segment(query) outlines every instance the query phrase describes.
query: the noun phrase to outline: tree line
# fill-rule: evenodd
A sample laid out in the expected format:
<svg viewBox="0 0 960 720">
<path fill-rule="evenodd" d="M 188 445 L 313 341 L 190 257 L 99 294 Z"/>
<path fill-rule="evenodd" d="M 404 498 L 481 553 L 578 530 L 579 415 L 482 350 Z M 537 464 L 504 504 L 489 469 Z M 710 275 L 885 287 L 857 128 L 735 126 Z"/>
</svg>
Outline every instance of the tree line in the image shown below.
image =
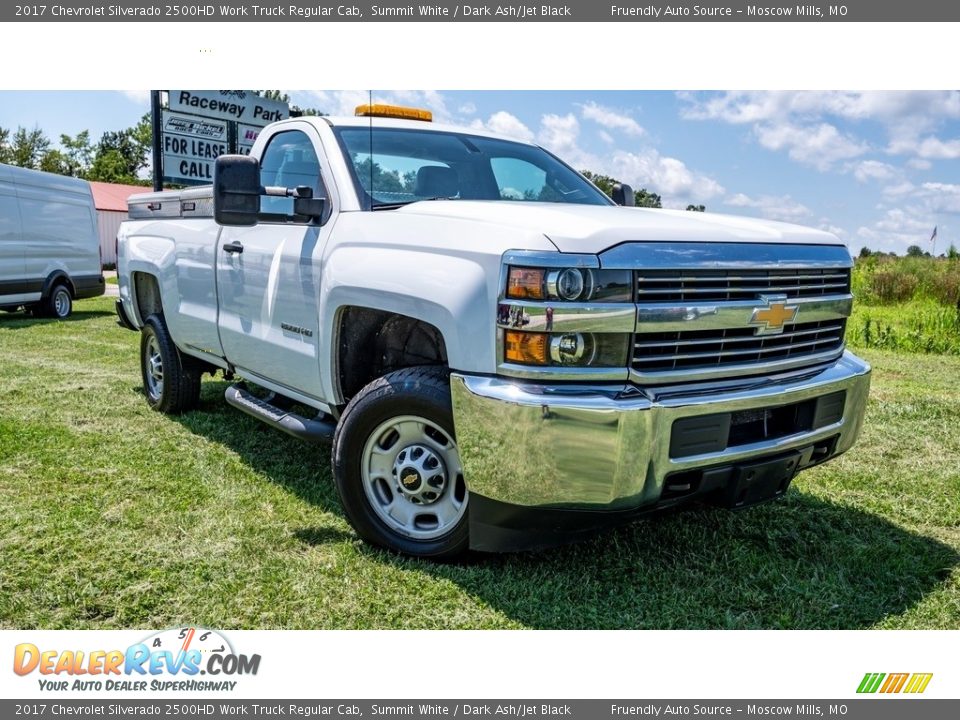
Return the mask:
<svg viewBox="0 0 960 720">
<path fill-rule="evenodd" d="M 895 252 L 874 251 L 865 246 L 859 251 L 859 257 L 862 259 L 873 257 L 898 257 Z M 911 245 L 907 248 L 906 257 L 933 257 L 929 251 L 925 251 L 918 245 Z M 960 251 L 952 242 L 944 254 L 943 252 L 939 257 L 945 257 L 951 260 L 960 260 Z"/>
<path fill-rule="evenodd" d="M 88 130 L 79 131 L 76 135 L 60 134 L 59 148 L 55 148 L 50 138 L 38 127 L 30 129 L 21 126 L 14 130 L 0 127 L 0 163 L 76 177 L 94 181 L 139 185 L 150 185 L 150 179 L 140 177 L 140 172 L 149 166 L 152 133 L 150 116 L 148 112 L 132 127 L 117 131 L 104 132 L 97 142 L 93 142 Z"/>
<path fill-rule="evenodd" d="M 21 126 L 14 129 L 0 127 L 0 163 L 96 181 L 134 185 L 152 185 L 151 178 L 141 176 L 143 171 L 149 167 L 152 149 L 152 126 L 150 113 L 145 113 L 134 126 L 118 131 L 109 131 L 102 134 L 98 141 L 93 141 L 88 130 L 79 131 L 76 135 L 60 134 L 58 149 L 39 126 L 29 129 Z M 270 99 L 290 103 L 289 95 L 277 90 L 253 91 Z M 291 105 L 291 113 L 303 115 L 324 115 L 319 110 Z"/>
</svg>

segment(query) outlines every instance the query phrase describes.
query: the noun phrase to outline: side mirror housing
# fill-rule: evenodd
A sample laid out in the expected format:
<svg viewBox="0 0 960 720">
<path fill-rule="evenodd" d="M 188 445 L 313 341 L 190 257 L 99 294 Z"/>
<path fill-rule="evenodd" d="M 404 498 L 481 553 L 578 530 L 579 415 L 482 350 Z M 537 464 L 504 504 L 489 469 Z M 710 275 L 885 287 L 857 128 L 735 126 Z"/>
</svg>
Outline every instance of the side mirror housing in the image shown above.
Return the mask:
<svg viewBox="0 0 960 720">
<path fill-rule="evenodd" d="M 612 198 L 617 205 L 630 207 L 635 206 L 635 195 L 632 187 L 626 184 L 616 183 L 612 189 Z"/>
<path fill-rule="evenodd" d="M 293 192 L 294 201 L 293 208 L 294 215 L 310 217 L 313 220 L 318 222 L 322 221 L 325 208 L 325 198 L 314 198 L 312 189 L 308 186 L 298 186 Z"/>
<path fill-rule="evenodd" d="M 214 172 L 214 217 L 217 224 L 229 226 L 251 226 L 257 223 L 260 210 L 260 198 L 261 194 L 259 161 L 255 158 L 243 155 L 222 155 L 216 158 Z"/>
</svg>

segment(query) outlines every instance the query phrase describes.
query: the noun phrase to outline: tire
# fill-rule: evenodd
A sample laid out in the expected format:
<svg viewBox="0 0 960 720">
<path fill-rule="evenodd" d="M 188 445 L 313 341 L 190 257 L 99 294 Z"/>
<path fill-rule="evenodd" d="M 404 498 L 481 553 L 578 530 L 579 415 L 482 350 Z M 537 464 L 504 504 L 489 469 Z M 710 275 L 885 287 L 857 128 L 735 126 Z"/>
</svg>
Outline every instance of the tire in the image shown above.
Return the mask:
<svg viewBox="0 0 960 720">
<path fill-rule="evenodd" d="M 448 372 L 444 367 L 414 367 L 390 373 L 368 384 L 351 401 L 342 415 L 333 440 L 332 466 L 336 486 L 347 517 L 360 536 L 369 543 L 407 555 L 436 559 L 450 559 L 468 548 L 468 494 L 455 440 Z"/>
<path fill-rule="evenodd" d="M 61 282 L 53 286 L 48 296 L 40 301 L 38 307 L 40 315 L 47 318 L 62 319 L 69 317 L 72 312 L 73 299 L 69 288 Z"/>
<path fill-rule="evenodd" d="M 144 393 L 151 408 L 166 414 L 178 414 L 195 408 L 199 402 L 202 368 L 191 358 L 181 355 L 171 338 L 161 315 L 154 314 L 146 318 L 141 334 L 140 362 Z"/>
</svg>

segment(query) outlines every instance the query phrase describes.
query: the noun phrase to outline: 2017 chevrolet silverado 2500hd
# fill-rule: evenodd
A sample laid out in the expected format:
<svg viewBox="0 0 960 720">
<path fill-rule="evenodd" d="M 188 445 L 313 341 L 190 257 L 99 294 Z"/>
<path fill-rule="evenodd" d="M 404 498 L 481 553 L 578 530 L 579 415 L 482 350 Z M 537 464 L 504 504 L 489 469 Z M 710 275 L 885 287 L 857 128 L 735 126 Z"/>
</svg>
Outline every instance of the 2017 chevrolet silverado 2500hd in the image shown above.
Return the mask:
<svg viewBox="0 0 960 720">
<path fill-rule="evenodd" d="M 618 206 L 580 175 L 541 147 L 480 131 L 434 125 L 413 111 L 363 106 L 357 118 L 294 118 L 266 127 L 249 156 L 218 157 L 213 187 L 133 197 L 119 240 L 120 322 L 141 332 L 141 367 L 147 401 L 159 411 L 174 413 L 196 406 L 202 372 L 219 370 L 241 380 L 225 393 L 229 404 L 305 440 L 332 441 L 333 474 L 347 516 L 363 539 L 409 554 L 445 558 L 470 547 L 489 550 L 519 549 L 562 541 L 587 530 L 695 499 L 737 508 L 781 496 L 797 472 L 848 451 L 860 431 L 869 385 L 869 366 L 844 349 L 844 329 L 852 305 L 849 252 L 835 236 L 817 230 L 738 217 Z M 621 186 L 614 195 L 627 204 L 633 191 Z"/>
<path fill-rule="evenodd" d="M 97 219 L 89 183 L 75 178 L 0 164 L 0 309 L 11 312 L 24 307 L 46 317 L 64 318 L 70 315 L 74 299 L 103 295 L 106 289 L 101 267 Z"/>
</svg>

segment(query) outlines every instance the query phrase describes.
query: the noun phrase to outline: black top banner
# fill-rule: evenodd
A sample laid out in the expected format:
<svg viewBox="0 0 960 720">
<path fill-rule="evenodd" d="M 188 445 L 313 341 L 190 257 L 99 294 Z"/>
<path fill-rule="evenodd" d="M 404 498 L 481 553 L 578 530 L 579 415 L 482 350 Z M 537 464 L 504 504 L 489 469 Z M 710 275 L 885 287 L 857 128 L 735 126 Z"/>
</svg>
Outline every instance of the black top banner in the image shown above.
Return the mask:
<svg viewBox="0 0 960 720">
<path fill-rule="evenodd" d="M 804 4 L 776 1 L 691 2 L 680 0 L 670 3 L 591 0 L 568 0 L 564 3 L 502 2 L 455 2 L 444 0 L 415 4 L 396 0 L 337 2 L 310 0 L 275 1 L 223 0 L 213 3 L 154 3 L 143 0 L 121 3 L 98 2 L 94 0 L 64 0 L 60 2 L 33 4 L 3 4 L 0 8 L 0 22 L 118 22 L 122 21 L 195 22 L 394 22 L 499 22 L 834 22 L 948 22 L 960 20 L 960 4 L 941 0 L 853 0 L 843 2 L 815 2 Z"/>
</svg>

